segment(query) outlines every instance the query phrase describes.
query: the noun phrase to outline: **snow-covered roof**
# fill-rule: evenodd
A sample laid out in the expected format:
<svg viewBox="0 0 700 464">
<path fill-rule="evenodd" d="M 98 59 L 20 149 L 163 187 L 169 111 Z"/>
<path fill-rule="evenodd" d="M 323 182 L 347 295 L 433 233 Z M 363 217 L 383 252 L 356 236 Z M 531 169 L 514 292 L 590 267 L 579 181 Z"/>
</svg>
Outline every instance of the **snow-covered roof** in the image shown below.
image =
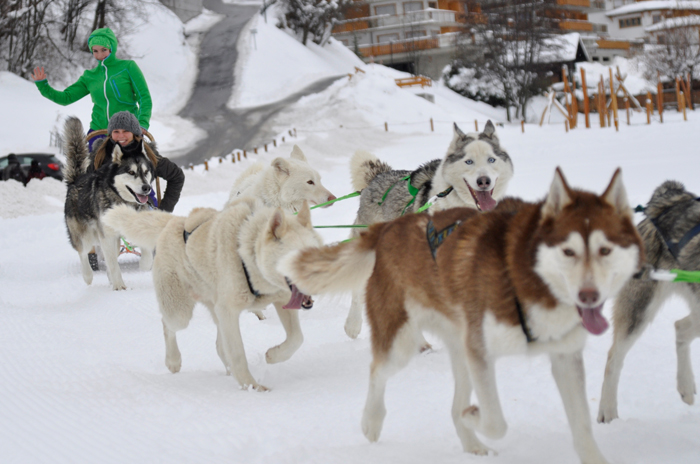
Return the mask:
<svg viewBox="0 0 700 464">
<path fill-rule="evenodd" d="M 678 17 L 665 19 L 665 20 L 651 26 L 645 28 L 645 31 L 649 32 L 653 32 L 670 29 L 688 26 L 700 26 L 700 15 L 691 15 L 689 16 Z"/>
<path fill-rule="evenodd" d="M 581 34 L 573 32 L 573 33 L 558 35 L 546 40 L 551 44 L 560 46 L 555 50 L 547 50 L 541 53 L 540 62 L 574 61 L 576 58 L 578 49 L 580 45 L 587 59 L 589 59 L 587 51 L 581 40 Z"/>
<path fill-rule="evenodd" d="M 606 16 L 610 17 L 655 10 L 696 10 L 700 11 L 700 1 L 687 1 L 665 0 L 652 0 L 648 1 L 642 1 L 632 4 L 623 6 L 612 10 L 606 13 Z"/>
</svg>

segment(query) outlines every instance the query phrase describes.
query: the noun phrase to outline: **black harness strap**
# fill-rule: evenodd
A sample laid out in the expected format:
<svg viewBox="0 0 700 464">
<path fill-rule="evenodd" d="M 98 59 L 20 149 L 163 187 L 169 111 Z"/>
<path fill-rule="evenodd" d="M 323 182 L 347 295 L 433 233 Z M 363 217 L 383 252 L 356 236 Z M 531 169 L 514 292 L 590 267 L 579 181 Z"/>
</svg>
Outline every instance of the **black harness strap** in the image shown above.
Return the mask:
<svg viewBox="0 0 700 464">
<path fill-rule="evenodd" d="M 526 323 L 522 307 L 519 301 L 516 296 L 515 300 L 516 308 L 518 315 L 519 320 L 522 330 L 526 337 L 527 343 L 531 343 L 538 340 L 532 336 L 530 331 Z"/>
<path fill-rule="evenodd" d="M 242 265 L 246 279 L 250 292 L 257 298 L 261 296 L 261 295 L 258 291 L 254 289 L 251 282 L 250 277 L 245 264 L 243 260 L 241 260 Z"/>
<path fill-rule="evenodd" d="M 444 241 L 461 223 L 461 221 L 458 221 L 451 225 L 445 228 L 441 231 L 436 231 L 434 224 L 431 219 L 429 220 L 426 228 L 426 234 L 428 243 L 430 247 L 432 256 L 435 261 L 437 249 Z"/>
<path fill-rule="evenodd" d="M 682 249 L 694 238 L 700 233 L 700 223 L 697 224 L 688 231 L 678 242 L 674 242 L 669 238 L 666 235 L 663 231 L 663 229 L 658 221 L 663 216 L 673 208 L 669 207 L 658 216 L 655 218 L 649 218 L 652 223 L 658 231 L 672 256 L 677 260 Z M 641 210 L 639 206 L 634 210 L 644 212 L 645 212 L 643 208 Z M 700 201 L 700 197 L 690 200 L 693 201 Z"/>
</svg>

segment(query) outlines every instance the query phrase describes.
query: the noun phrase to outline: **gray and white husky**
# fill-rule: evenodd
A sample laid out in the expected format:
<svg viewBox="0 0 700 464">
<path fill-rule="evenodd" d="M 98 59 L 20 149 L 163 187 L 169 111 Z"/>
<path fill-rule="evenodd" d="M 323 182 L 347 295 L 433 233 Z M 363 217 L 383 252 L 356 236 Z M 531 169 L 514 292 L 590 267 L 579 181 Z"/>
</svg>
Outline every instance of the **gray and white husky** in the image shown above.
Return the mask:
<svg viewBox="0 0 700 464">
<path fill-rule="evenodd" d="M 625 356 L 652 320 L 665 301 L 675 294 L 685 299 L 691 314 L 675 322 L 677 358 L 677 389 L 683 401 L 688 404 L 693 404 L 696 391 L 690 356 L 690 345 L 695 338 L 700 337 L 700 285 L 691 283 L 654 281 L 648 278 L 648 270 L 637 279 L 631 279 L 620 292 L 613 307 L 614 339 L 608 356 L 598 417 L 598 421 L 607 423 L 618 418 L 617 395 L 619 379 Z M 659 269 L 700 270 L 700 201 L 696 195 L 687 191 L 681 183 L 674 181 L 667 181 L 655 189 L 645 210 L 646 218 L 636 226 L 643 240 L 649 267 Z"/>
<path fill-rule="evenodd" d="M 416 212 L 429 201 L 435 201 L 428 211 L 432 212 L 457 207 L 469 207 L 484 211 L 493 209 L 499 200 L 505 196 L 508 183 L 513 175 L 513 164 L 509 155 L 501 146 L 493 124 L 489 119 L 481 133 L 464 133 L 454 123 L 454 135 L 444 158 L 432 160 L 413 171 L 395 170 L 370 153 L 359 151 L 350 160 L 353 189 L 361 191 L 360 204 L 355 223 L 369 225 L 379 222 L 390 221 L 410 212 Z M 353 291 L 351 307 L 345 325 L 345 332 L 352 338 L 356 338 L 361 330 L 362 320 L 362 295 Z M 359 236 L 357 230 L 353 229 L 353 237 Z M 433 200 L 437 195 L 441 196 L 439 200 Z"/>
<path fill-rule="evenodd" d="M 118 144 L 114 148 L 111 163 L 105 164 L 95 171 L 85 173 L 84 166 L 89 155 L 82 124 L 79 119 L 72 117 L 67 120 L 64 129 L 66 163 L 64 174 L 67 190 L 64 214 L 70 242 L 80 256 L 82 275 L 85 282 L 90 285 L 93 279 L 93 271 L 89 263 L 88 254 L 94 245 L 99 245 L 104 255 L 108 276 L 114 290 L 126 289 L 117 260 L 119 253 L 119 234 L 101 222 L 104 212 L 117 205 L 125 204 L 137 209 L 147 209 L 148 196 L 155 173 L 154 166 L 144 152 L 136 156 L 124 156 Z M 142 268 L 150 268 L 150 260 L 140 262 Z M 148 251 L 144 256 L 152 256 L 152 250 Z"/>
</svg>

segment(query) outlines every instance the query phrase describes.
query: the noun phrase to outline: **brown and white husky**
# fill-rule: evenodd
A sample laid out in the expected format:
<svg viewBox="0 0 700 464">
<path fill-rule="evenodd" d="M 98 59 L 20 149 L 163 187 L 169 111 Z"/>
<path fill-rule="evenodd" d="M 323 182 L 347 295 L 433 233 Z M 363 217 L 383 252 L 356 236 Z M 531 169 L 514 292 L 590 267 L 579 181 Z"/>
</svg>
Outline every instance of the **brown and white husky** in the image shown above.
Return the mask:
<svg viewBox="0 0 700 464">
<path fill-rule="evenodd" d="M 362 420 L 363 433 L 371 442 L 379 439 L 385 414 L 384 393 L 387 380 L 417 353 L 421 330 L 432 331 L 442 339 L 450 356 L 455 382 L 452 418 L 465 451 L 484 455 L 490 451 L 477 437 L 475 432 L 494 439 L 503 437 L 507 429 L 498 394 L 494 363 L 499 355 L 548 353 L 571 429 L 575 448 L 583 464 L 606 463 L 592 435 L 590 414 L 586 396 L 582 351 L 588 333 L 601 334 L 609 325 L 601 313 L 604 302 L 614 296 L 643 263 L 643 244 L 634 226 L 619 168 L 602 196 L 570 188 L 557 168 L 548 196 L 540 203 L 530 203 L 515 199 L 503 199 L 493 211 L 480 213 L 473 209 L 457 208 L 436 213 L 407 215 L 390 222 L 376 224 L 354 241 L 333 246 L 297 251 L 281 261 L 280 270 L 306 294 L 366 288 L 366 303 L 373 354 L 369 390 Z M 479 404 L 469 403 L 473 387 Z"/>
</svg>

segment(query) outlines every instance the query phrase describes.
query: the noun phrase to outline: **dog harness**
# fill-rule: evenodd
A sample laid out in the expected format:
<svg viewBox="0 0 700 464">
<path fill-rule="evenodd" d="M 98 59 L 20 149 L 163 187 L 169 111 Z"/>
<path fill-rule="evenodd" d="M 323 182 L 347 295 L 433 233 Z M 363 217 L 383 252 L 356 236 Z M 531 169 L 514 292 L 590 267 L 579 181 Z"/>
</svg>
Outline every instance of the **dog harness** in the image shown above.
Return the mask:
<svg viewBox="0 0 700 464">
<path fill-rule="evenodd" d="M 256 290 L 255 290 L 251 282 L 249 273 L 243 260 L 241 258 L 241 262 L 245 277 L 246 277 L 247 284 L 250 291 L 257 299 L 262 295 Z M 198 227 L 202 225 L 203 223 L 197 226 L 190 232 L 183 230 L 183 239 L 186 244 L 190 236 L 196 231 Z"/>
<path fill-rule="evenodd" d="M 391 185 L 385 192 L 382 197 L 382 198 L 377 204 L 381 206 L 390 192 L 398 182 L 405 181 L 407 182 L 407 186 L 408 192 L 412 197 L 410 201 L 406 204 L 401 213 L 402 217 L 410 205 L 411 206 L 414 202 L 420 190 L 412 185 L 410 181 L 412 175 L 408 175 Z M 420 213 L 432 206 L 433 202 L 448 195 L 453 191 L 453 187 L 451 186 L 444 190 L 432 198 L 416 212 Z"/>
<path fill-rule="evenodd" d="M 433 221 L 429 220 L 426 227 L 426 233 L 427 239 L 431 252 L 432 256 L 435 261 L 437 249 L 444 241 L 461 223 L 461 221 L 458 221 L 451 225 L 438 232 L 435 228 Z"/>
<path fill-rule="evenodd" d="M 461 223 L 461 221 L 457 221 L 454 223 L 438 232 L 435 227 L 433 222 L 429 219 L 426 229 L 426 235 L 433 259 L 435 260 L 437 249 L 444 241 Z M 523 332 L 528 343 L 531 343 L 537 340 L 531 333 L 526 322 L 522 307 L 517 297 L 515 297 L 515 303 L 519 321 Z"/>
<path fill-rule="evenodd" d="M 649 218 L 661 236 L 667 248 L 674 258 L 677 260 L 682 249 L 695 237 L 700 233 L 700 223 L 697 224 L 684 234 L 684 236 L 677 242 L 672 241 L 663 231 L 658 221 L 663 216 L 674 207 L 669 207 L 656 217 L 654 218 Z M 640 205 L 635 208 L 635 212 L 645 212 L 645 208 Z M 688 201 L 700 201 L 700 196 L 694 199 Z"/>
</svg>

